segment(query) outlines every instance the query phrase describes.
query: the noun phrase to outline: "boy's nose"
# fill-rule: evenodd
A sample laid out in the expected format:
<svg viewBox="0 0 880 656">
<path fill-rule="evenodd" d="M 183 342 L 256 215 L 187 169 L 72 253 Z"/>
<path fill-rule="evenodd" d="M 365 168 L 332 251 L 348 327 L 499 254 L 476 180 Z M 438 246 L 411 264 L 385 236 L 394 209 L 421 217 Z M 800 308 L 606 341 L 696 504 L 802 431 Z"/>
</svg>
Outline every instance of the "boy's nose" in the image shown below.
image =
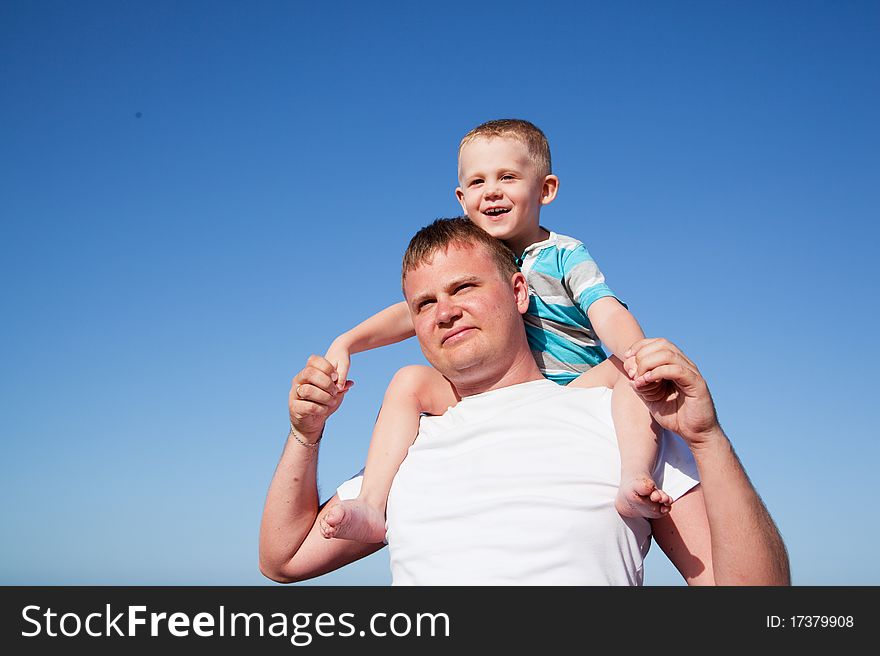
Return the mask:
<svg viewBox="0 0 880 656">
<path fill-rule="evenodd" d="M 502 195 L 500 188 L 494 184 L 489 185 L 487 184 L 485 188 L 484 195 L 485 199 L 493 199 L 500 198 Z"/>
</svg>

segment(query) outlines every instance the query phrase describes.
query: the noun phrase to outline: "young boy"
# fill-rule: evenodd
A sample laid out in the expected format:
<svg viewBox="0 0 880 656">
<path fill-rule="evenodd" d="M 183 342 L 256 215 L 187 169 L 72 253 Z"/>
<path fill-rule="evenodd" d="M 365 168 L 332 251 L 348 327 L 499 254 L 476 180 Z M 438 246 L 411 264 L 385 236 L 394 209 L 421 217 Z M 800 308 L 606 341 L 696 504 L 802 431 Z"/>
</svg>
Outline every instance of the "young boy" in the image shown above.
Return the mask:
<svg viewBox="0 0 880 656">
<path fill-rule="evenodd" d="M 645 405 L 633 390 L 621 364 L 628 348 L 644 336 L 636 320 L 611 292 L 582 242 L 547 231 L 539 223 L 540 209 L 556 198 L 559 178 L 552 174 L 548 141 L 541 130 L 525 120 L 495 120 L 478 126 L 462 139 L 459 150 L 457 199 L 470 220 L 511 248 L 529 284 L 531 305 L 524 319 L 531 349 L 542 373 L 559 384 L 592 387 L 604 384 L 613 387 L 612 409 L 621 455 L 621 481 L 615 507 L 622 516 L 655 518 L 667 513 L 672 499 L 656 487 L 651 475 L 656 454 L 658 432 Z M 440 415 L 460 400 L 451 384 L 431 367 L 413 366 L 398 371 L 387 390 L 372 437 L 360 497 L 329 506 L 319 519 L 323 536 L 375 543 L 385 539 L 385 505 L 393 478 L 416 436 L 421 414 Z M 351 354 L 401 341 L 414 335 L 409 307 L 404 301 L 377 314 L 335 339 L 325 357 L 336 366 L 340 390 L 345 385 Z M 617 357 L 607 362 L 599 340 Z"/>
</svg>

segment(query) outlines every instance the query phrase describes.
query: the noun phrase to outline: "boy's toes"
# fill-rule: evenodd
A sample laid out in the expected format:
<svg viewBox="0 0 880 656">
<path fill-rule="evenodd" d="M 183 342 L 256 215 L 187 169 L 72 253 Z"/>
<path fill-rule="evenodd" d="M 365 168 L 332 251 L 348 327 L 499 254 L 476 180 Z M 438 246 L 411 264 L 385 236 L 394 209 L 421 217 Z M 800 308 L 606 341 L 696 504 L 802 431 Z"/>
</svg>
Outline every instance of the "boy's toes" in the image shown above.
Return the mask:
<svg viewBox="0 0 880 656">
<path fill-rule="evenodd" d="M 641 517 L 651 519 L 656 519 L 668 513 L 671 499 L 667 494 L 657 488 L 655 482 L 649 477 L 643 476 L 631 480 L 620 488 L 615 502 L 615 506 L 621 516 L 633 518 Z"/>
<path fill-rule="evenodd" d="M 337 504 L 327 509 L 320 518 L 319 523 L 319 528 L 323 537 L 329 539 L 336 536 L 338 528 L 345 518 L 345 510 L 341 505 Z"/>
<path fill-rule="evenodd" d="M 672 498 L 666 493 L 659 489 L 655 489 L 650 495 L 650 500 L 662 506 L 669 506 L 672 502 Z"/>
<path fill-rule="evenodd" d="M 322 518 L 319 524 L 319 526 L 322 536 L 327 539 L 334 537 L 335 533 L 335 527 L 332 527 L 325 522 L 323 518 Z"/>
</svg>

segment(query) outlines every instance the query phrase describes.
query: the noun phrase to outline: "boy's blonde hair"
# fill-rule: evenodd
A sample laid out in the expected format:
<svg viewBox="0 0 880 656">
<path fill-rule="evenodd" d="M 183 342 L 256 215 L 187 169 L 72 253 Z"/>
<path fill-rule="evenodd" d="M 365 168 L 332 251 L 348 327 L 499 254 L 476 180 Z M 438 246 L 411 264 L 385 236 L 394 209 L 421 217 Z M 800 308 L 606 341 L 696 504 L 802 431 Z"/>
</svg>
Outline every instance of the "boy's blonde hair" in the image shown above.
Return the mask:
<svg viewBox="0 0 880 656">
<path fill-rule="evenodd" d="M 411 240 L 403 257 L 401 282 L 404 286 L 407 273 L 431 261 L 438 251 L 445 251 L 452 245 L 463 247 L 482 245 L 494 263 L 500 275 L 507 280 L 519 271 L 514 253 L 504 243 L 490 235 L 466 217 L 438 219 L 418 231 Z"/>
<path fill-rule="evenodd" d="M 551 156 L 548 140 L 543 132 L 536 126 L 528 121 L 520 119 L 499 119 L 486 122 L 473 129 L 464 136 L 459 145 L 458 154 L 460 159 L 462 147 L 479 138 L 489 139 L 493 138 L 504 137 L 517 139 L 527 147 L 530 156 L 541 177 L 552 174 Z"/>
</svg>

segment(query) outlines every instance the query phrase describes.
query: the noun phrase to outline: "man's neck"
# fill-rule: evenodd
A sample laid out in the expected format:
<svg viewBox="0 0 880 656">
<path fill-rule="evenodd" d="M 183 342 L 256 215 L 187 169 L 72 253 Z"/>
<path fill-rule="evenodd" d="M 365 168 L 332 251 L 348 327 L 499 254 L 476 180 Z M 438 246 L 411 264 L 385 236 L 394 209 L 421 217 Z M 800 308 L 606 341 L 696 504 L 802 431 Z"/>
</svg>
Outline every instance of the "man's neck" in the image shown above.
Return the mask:
<svg viewBox="0 0 880 656">
<path fill-rule="evenodd" d="M 451 381 L 462 398 L 544 378 L 537 366 L 529 350 L 524 353 L 521 353 L 507 369 L 501 372 L 488 372 L 484 369 L 480 372 L 482 376 L 472 378 L 465 373 Z"/>
</svg>

